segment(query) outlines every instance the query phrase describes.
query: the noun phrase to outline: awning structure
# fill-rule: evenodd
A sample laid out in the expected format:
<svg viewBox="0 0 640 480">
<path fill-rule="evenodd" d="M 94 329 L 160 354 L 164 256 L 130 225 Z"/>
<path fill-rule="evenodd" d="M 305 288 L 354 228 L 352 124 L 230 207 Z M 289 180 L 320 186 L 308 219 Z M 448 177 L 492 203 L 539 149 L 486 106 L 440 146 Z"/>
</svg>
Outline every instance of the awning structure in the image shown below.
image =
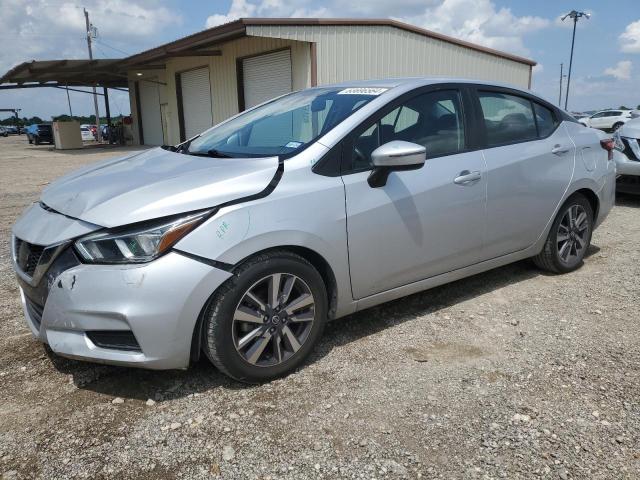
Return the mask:
<svg viewBox="0 0 640 480">
<path fill-rule="evenodd" d="M 13 68 L 0 78 L 0 89 L 39 87 L 45 86 L 58 87 L 87 87 L 96 86 L 110 88 L 127 88 L 127 72 L 121 69 L 122 59 L 66 60 L 53 60 L 25 62 Z"/>
</svg>

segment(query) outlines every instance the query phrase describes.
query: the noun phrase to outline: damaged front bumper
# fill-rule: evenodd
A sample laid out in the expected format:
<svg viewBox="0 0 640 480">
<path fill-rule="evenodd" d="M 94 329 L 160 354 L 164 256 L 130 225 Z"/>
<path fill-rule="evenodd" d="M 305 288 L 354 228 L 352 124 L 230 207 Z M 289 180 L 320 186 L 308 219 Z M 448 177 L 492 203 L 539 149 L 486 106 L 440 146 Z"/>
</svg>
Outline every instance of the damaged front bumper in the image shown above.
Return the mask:
<svg viewBox="0 0 640 480">
<path fill-rule="evenodd" d="M 69 243 L 50 265 L 36 285 L 16 267 L 24 313 L 29 327 L 36 338 L 49 345 L 54 352 L 64 357 L 110 364 L 158 369 L 186 368 L 189 364 L 193 331 L 202 309 L 210 296 L 232 274 L 207 264 L 173 251 L 149 263 L 140 265 L 90 265 L 81 263 Z"/>
</svg>

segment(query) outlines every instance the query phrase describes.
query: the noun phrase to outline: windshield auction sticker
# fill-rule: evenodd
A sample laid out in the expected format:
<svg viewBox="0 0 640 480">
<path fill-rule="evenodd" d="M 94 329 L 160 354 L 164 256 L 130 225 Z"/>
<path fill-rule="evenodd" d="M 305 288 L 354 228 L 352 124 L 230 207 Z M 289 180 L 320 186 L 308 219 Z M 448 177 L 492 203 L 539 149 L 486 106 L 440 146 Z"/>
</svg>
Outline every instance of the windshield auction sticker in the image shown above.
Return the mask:
<svg viewBox="0 0 640 480">
<path fill-rule="evenodd" d="M 342 90 L 338 92 L 338 94 L 345 95 L 368 95 L 377 96 L 383 93 L 388 90 L 387 88 L 373 87 L 356 87 L 352 88 L 347 88 Z"/>
</svg>

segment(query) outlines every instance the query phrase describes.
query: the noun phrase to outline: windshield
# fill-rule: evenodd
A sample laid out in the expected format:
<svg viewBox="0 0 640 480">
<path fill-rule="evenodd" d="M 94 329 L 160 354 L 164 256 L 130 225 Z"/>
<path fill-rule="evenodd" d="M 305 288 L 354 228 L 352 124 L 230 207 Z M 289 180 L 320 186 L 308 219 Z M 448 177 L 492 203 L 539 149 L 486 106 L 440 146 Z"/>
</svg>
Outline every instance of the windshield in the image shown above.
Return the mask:
<svg viewBox="0 0 640 480">
<path fill-rule="evenodd" d="M 364 105 L 386 90 L 382 88 L 334 88 L 310 89 L 290 94 L 247 112 L 219 126 L 207 131 L 187 144 L 184 153 L 217 157 L 239 157 L 290 156 L 304 149 L 317 138 L 326 133 Z"/>
</svg>

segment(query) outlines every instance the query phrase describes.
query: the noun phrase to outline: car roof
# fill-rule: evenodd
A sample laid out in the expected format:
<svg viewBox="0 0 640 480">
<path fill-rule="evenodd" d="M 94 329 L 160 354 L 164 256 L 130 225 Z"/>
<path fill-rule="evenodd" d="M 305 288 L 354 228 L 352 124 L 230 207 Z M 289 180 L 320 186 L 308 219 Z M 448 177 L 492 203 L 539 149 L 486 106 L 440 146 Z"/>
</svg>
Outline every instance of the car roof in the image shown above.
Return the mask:
<svg viewBox="0 0 640 480">
<path fill-rule="evenodd" d="M 477 84 L 523 90 L 521 88 L 511 84 L 473 79 L 450 77 L 396 77 L 392 78 L 363 80 L 352 80 L 329 85 L 323 85 L 316 88 L 339 87 L 347 88 L 368 87 L 376 87 L 393 88 L 402 86 L 411 87 L 417 87 L 445 83 L 458 83 Z"/>
</svg>

